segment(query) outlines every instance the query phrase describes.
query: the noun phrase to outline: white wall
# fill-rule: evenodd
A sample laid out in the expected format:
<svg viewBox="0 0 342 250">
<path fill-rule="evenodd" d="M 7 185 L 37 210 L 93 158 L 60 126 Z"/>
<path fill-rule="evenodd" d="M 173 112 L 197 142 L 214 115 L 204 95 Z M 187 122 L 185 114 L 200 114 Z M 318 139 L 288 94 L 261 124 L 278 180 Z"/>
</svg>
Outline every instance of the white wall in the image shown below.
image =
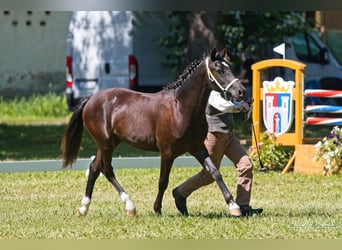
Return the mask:
<svg viewBox="0 0 342 250">
<path fill-rule="evenodd" d="M 26 11 L 0 11 L 0 96 L 13 95 L 13 93 L 39 92 L 56 91 L 62 91 L 65 86 L 65 63 L 66 41 L 67 31 L 72 12 L 56 12 L 34 11 L 30 12 Z"/>
</svg>

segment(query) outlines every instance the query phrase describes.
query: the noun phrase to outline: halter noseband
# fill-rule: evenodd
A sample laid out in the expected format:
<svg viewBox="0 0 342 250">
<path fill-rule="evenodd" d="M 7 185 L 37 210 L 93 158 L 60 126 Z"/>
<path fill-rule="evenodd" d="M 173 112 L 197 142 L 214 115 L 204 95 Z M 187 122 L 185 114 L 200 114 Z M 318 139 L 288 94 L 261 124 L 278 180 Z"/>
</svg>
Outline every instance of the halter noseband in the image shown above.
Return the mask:
<svg viewBox="0 0 342 250">
<path fill-rule="evenodd" d="M 222 90 L 220 91 L 223 91 L 225 97 L 226 97 L 226 93 L 231 86 L 237 81 L 239 80 L 236 78 L 231 81 L 226 87 L 225 89 L 216 79 L 212 73 L 209 68 L 209 59 L 207 56 L 206 61 L 206 65 L 208 77 L 210 81 L 215 82 L 217 86 Z"/>
</svg>

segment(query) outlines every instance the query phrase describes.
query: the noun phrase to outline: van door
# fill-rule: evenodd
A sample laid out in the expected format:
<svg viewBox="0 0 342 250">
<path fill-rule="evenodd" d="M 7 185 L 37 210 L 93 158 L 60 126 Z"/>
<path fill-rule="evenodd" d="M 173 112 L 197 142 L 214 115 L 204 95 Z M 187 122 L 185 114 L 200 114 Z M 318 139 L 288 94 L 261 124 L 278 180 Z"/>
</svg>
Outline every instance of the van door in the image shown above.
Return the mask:
<svg viewBox="0 0 342 250">
<path fill-rule="evenodd" d="M 67 86 L 66 90 L 69 108 L 72 109 L 82 97 L 93 95 L 102 89 L 113 87 L 124 87 L 128 88 L 128 55 L 132 53 L 132 40 L 131 36 L 132 20 L 132 13 L 129 11 L 77 11 L 73 13 L 69 26 L 67 38 Z"/>
<path fill-rule="evenodd" d="M 115 87 L 122 87 L 127 88 L 129 87 L 128 70 L 128 57 L 132 52 L 132 12 L 128 11 L 113 11 L 108 13 L 109 17 L 105 29 L 101 30 L 101 39 L 99 44 L 101 47 L 101 56 L 100 75 L 99 88 L 103 89 Z"/>
<path fill-rule="evenodd" d="M 137 60 L 139 68 L 139 76 L 138 85 L 136 89 L 144 91 L 155 91 L 160 89 L 168 83 L 173 82 L 177 75 L 170 69 L 165 67 L 162 63 L 165 59 L 166 52 L 170 52 L 166 48 L 162 48 L 157 42 L 157 37 L 163 37 L 168 35 L 170 21 L 167 12 L 146 11 L 142 12 L 134 11 L 132 38 L 133 38 L 133 55 Z"/>
</svg>

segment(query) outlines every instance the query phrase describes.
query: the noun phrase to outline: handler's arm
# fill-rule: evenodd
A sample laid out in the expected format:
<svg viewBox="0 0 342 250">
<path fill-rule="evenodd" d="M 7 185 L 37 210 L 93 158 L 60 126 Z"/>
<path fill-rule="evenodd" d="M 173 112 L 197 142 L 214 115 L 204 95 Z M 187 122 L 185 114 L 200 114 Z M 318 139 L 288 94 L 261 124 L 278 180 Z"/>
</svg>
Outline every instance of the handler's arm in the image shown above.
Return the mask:
<svg viewBox="0 0 342 250">
<path fill-rule="evenodd" d="M 225 113 L 237 113 L 243 111 L 241 110 L 248 111 L 249 109 L 249 104 L 243 101 L 235 103 L 234 103 L 223 98 L 219 92 L 215 91 L 211 91 L 208 101 L 209 104 L 218 110 Z"/>
</svg>

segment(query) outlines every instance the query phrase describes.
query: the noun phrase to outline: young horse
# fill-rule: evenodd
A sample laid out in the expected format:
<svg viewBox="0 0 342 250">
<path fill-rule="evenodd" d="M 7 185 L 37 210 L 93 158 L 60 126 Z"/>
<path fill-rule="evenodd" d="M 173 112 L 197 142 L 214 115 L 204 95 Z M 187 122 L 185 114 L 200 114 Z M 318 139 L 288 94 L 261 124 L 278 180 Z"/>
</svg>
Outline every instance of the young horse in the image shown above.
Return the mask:
<svg viewBox="0 0 342 250">
<path fill-rule="evenodd" d="M 207 133 L 207 124 L 205 114 L 205 109 L 211 90 L 223 91 L 232 101 L 242 99 L 245 94 L 245 88 L 232 73 L 228 63 L 229 59 L 225 49 L 217 53 L 215 48 L 204 61 L 195 61 L 180 75 L 176 82 L 170 84 L 158 93 L 141 93 L 122 88 L 108 89 L 83 100 L 74 112 L 66 129 L 61 146 L 63 153 L 63 168 L 69 166 L 76 160 L 80 146 L 84 122 L 88 131 L 98 146 L 96 157 L 90 164 L 89 173 L 85 195 L 81 202 L 81 206 L 78 210 L 78 215 L 86 215 L 91 201 L 94 184 L 101 171 L 118 192 L 122 200 L 126 205 L 127 215 L 134 216 L 136 212 L 135 206 L 117 180 L 111 165 L 113 149 L 121 142 L 125 142 L 140 149 L 160 152 L 161 157 L 158 193 L 154 203 L 154 210 L 156 214 L 161 214 L 163 195 L 168 185 L 170 171 L 175 158 L 187 152 L 194 156 L 211 175 L 218 185 L 230 210 L 231 215 L 240 216 L 240 208 L 235 202 L 232 195 L 224 183 L 221 175 L 212 162 L 204 145 L 204 140 Z"/>
</svg>

